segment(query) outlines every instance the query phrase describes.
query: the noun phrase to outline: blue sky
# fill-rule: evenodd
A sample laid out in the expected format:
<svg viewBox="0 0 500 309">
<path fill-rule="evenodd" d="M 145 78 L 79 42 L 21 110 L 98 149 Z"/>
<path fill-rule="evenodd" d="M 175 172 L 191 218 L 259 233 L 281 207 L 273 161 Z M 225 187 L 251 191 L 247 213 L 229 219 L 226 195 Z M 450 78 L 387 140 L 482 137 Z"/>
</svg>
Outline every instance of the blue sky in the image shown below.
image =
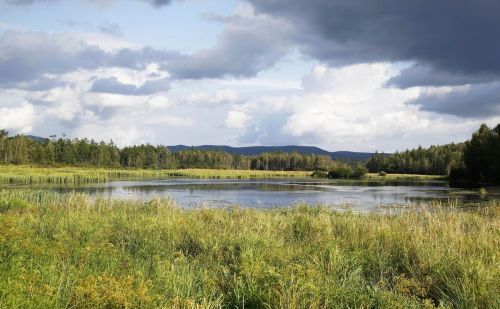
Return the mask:
<svg viewBox="0 0 500 309">
<path fill-rule="evenodd" d="M 500 45 L 488 39 L 500 34 L 500 19 L 497 0 L 480 6 L 465 2 L 443 1 L 438 5 L 428 1 L 420 5 L 387 0 L 384 9 L 377 8 L 370 1 L 314 0 L 271 1 L 187 0 L 160 1 L 148 0 L 106 1 L 86 0 L 2 0 L 0 4 L 0 126 L 15 134 L 62 135 L 108 140 L 112 139 L 120 145 L 140 143 L 169 144 L 287 145 L 294 144 L 319 146 L 329 150 L 389 151 L 465 140 L 483 121 L 493 126 L 500 121 L 500 63 L 497 56 L 500 52 Z M 474 22 L 463 24 L 464 19 Z"/>
<path fill-rule="evenodd" d="M 116 25 L 120 28 L 124 39 L 144 45 L 159 48 L 168 48 L 175 47 L 187 53 L 214 44 L 217 34 L 222 29 L 223 25 L 209 20 L 208 16 L 212 14 L 231 15 L 237 5 L 237 1 L 206 1 L 178 2 L 174 3 L 167 9 L 158 9 L 141 2 L 124 0 L 106 4 L 90 3 L 75 1 L 60 1 L 56 3 L 48 3 L 42 2 L 22 7 L 10 5 L 4 2 L 0 3 L 0 17 L 3 22 L 22 27 L 27 29 L 48 32 L 99 31 L 99 27 L 104 24 L 109 23 Z"/>
</svg>

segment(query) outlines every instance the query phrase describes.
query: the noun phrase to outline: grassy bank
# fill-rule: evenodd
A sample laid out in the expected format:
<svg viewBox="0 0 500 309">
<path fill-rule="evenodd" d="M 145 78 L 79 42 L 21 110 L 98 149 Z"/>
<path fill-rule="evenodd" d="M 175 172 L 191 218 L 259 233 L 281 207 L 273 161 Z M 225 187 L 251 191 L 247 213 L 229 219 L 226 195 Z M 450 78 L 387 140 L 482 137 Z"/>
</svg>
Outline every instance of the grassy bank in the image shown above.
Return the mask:
<svg viewBox="0 0 500 309">
<path fill-rule="evenodd" d="M 415 308 L 441 306 L 445 308 L 500 308 L 500 302 L 500 236 L 499 203 L 493 203 L 474 212 L 446 211 L 404 213 L 390 216 L 370 214 L 337 213 L 324 208 L 301 206 L 288 209 L 259 210 L 243 209 L 206 209 L 184 210 L 177 208 L 171 200 L 157 200 L 146 203 L 129 201 L 89 200 L 85 195 L 13 190 L 0 192 L 0 308 L 50 308 L 54 307 L 85 308 L 215 308 L 219 307 L 276 308 Z"/>
<path fill-rule="evenodd" d="M 219 178 L 224 179 L 237 178 L 241 179 L 248 178 L 264 178 L 287 177 L 307 177 L 311 175 L 311 172 L 303 171 L 268 171 L 246 170 L 229 170 L 195 169 L 164 170 L 144 169 L 119 169 L 97 168 L 65 167 L 41 167 L 6 165 L 0 165 L 0 183 L 16 183 L 20 184 L 49 183 L 93 183 L 104 182 L 111 179 L 128 178 L 152 178 L 157 177 L 161 178 L 176 177 L 199 178 Z"/>
<path fill-rule="evenodd" d="M 22 165 L 0 165 L 0 184 L 26 184 L 49 183 L 60 184 L 83 183 L 96 183 L 103 182 L 114 179 L 135 178 L 164 178 L 175 177 L 198 178 L 225 179 L 273 178 L 286 177 L 309 177 L 313 173 L 309 171 L 272 171 L 250 170 L 232 170 L 210 169 L 180 169 L 166 170 L 144 169 L 85 168 L 83 167 L 41 167 Z M 444 176 L 426 175 L 394 174 L 383 176 L 372 173 L 368 173 L 364 179 L 372 181 L 427 180 L 444 179 Z"/>
<path fill-rule="evenodd" d="M 410 174 L 388 174 L 384 176 L 382 176 L 377 173 L 370 173 L 366 174 L 365 179 L 370 180 L 385 181 L 404 180 L 402 181 L 411 180 L 443 180 L 447 178 L 447 176 L 443 175 L 432 175 Z"/>
</svg>

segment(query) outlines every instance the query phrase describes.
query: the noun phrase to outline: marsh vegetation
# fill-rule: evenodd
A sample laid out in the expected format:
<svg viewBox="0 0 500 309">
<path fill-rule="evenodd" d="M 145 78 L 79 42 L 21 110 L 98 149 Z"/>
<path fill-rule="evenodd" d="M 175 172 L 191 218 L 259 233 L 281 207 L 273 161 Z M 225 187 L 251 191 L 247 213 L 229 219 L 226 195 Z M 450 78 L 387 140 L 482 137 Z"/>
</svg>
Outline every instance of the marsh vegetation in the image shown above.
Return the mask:
<svg viewBox="0 0 500 309">
<path fill-rule="evenodd" d="M 0 306 L 4 308 L 154 308 L 158 307 L 197 308 L 239 307 L 258 308 L 262 307 L 313 308 L 330 307 L 433 308 L 498 308 L 500 304 L 499 289 L 500 219 L 498 202 L 490 202 L 472 211 L 436 207 L 431 210 L 401 211 L 389 215 L 336 212 L 327 208 L 304 205 L 270 210 L 258 210 L 235 208 L 183 210 L 170 200 L 135 201 L 91 200 L 84 194 L 60 194 L 38 191 L 3 190 L 0 194 Z"/>
</svg>

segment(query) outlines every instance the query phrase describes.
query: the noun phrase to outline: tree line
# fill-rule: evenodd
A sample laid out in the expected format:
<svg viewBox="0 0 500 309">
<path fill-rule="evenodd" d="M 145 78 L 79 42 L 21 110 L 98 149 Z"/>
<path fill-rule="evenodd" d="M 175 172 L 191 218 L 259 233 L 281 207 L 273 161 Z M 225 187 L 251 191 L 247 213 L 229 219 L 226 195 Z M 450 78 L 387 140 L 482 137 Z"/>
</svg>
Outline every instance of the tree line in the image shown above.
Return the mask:
<svg viewBox="0 0 500 309">
<path fill-rule="evenodd" d="M 463 160 L 464 143 L 452 144 L 437 146 L 432 146 L 428 148 L 417 147 L 418 148 L 392 154 L 377 153 L 367 161 L 366 166 L 370 172 L 379 172 L 383 171 L 387 173 L 417 174 L 432 175 L 446 175 L 450 174 L 451 170 L 461 165 Z"/>
<path fill-rule="evenodd" d="M 471 140 L 465 142 L 463 154 L 463 160 L 461 165 L 453 169 L 450 174 L 450 178 L 455 181 L 476 183 L 480 182 L 485 183 L 500 183 L 500 123 L 495 128 L 491 129 L 487 125 L 483 124 L 472 136 Z"/>
<path fill-rule="evenodd" d="M 449 175 L 451 179 L 473 182 L 500 182 L 500 124 L 492 129 L 484 124 L 472 136 L 471 140 L 463 143 L 412 149 L 392 154 L 377 153 L 366 162 L 342 162 L 333 160 L 330 156 L 310 154 L 278 152 L 249 156 L 228 153 L 223 151 L 201 150 L 186 150 L 173 153 L 166 146 L 141 145 L 119 148 L 111 141 L 107 143 L 86 139 L 57 138 L 37 140 L 21 135 L 9 136 L 7 131 L 0 129 L 0 164 L 74 165 L 83 166 L 175 169 L 190 168 L 273 170 L 305 170 L 316 171 L 315 176 L 336 178 L 361 177 L 367 172 L 442 175 Z"/>
<path fill-rule="evenodd" d="M 168 169 L 187 168 L 236 169 L 271 170 L 328 170 L 337 163 L 328 156 L 309 154 L 275 152 L 277 153 L 265 153 L 254 156 L 246 156 L 219 151 L 203 150 L 186 150 L 173 153 L 166 146 L 141 145 L 119 148 L 111 141 L 107 143 L 86 139 L 53 138 L 38 141 L 22 135 L 8 136 L 8 132 L 0 129 L 0 164 L 69 165 L 107 167 L 156 168 Z"/>
<path fill-rule="evenodd" d="M 489 128 L 486 124 L 482 124 L 478 130 L 474 132 L 470 140 L 463 143 L 453 144 L 455 143 L 439 146 L 432 146 L 429 148 L 418 148 L 388 155 L 377 153 L 367 161 L 366 166 L 370 172 L 378 172 L 416 174 L 443 175 L 448 175 L 452 181 L 458 182 L 477 183 L 500 183 L 500 124 L 493 128 Z"/>
</svg>

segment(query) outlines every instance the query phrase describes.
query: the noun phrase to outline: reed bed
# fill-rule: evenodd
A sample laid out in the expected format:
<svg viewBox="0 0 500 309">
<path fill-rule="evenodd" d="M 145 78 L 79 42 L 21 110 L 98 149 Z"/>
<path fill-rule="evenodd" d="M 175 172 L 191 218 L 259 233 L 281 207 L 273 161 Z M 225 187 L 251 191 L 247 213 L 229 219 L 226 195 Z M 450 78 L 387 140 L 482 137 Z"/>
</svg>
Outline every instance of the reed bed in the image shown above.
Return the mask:
<svg viewBox="0 0 500 309">
<path fill-rule="evenodd" d="M 175 177 L 196 178 L 225 179 L 268 178 L 287 177 L 309 177 L 312 172 L 304 171 L 270 171 L 248 170 L 225 170 L 203 169 L 180 169 L 166 170 L 144 169 L 118 169 L 96 168 L 66 167 L 36 167 L 30 166 L 0 165 L 0 183 L 9 184 L 29 184 L 46 183 L 63 184 L 96 183 L 105 182 L 113 179 L 148 178 L 171 178 Z"/>
<path fill-rule="evenodd" d="M 0 308 L 323 308 L 500 308 L 500 239 L 499 202 L 491 202 L 477 207 L 475 211 L 441 210 L 438 206 L 433 211 L 403 212 L 389 215 L 336 212 L 328 208 L 304 205 L 287 208 L 264 210 L 237 208 L 217 208 L 181 209 L 168 199 L 158 199 L 147 202 L 104 199 L 91 200 L 85 194 L 66 194 L 29 190 L 2 190 L 0 196 Z"/>
<path fill-rule="evenodd" d="M 381 174 L 375 173 L 367 173 L 363 179 L 370 180 L 389 181 L 400 180 L 404 181 L 409 180 L 407 181 L 414 180 L 420 180 L 424 181 L 429 180 L 443 180 L 447 179 L 447 176 L 443 175 L 433 175 L 411 174 L 387 174 L 384 176 L 379 175 Z"/>
</svg>

